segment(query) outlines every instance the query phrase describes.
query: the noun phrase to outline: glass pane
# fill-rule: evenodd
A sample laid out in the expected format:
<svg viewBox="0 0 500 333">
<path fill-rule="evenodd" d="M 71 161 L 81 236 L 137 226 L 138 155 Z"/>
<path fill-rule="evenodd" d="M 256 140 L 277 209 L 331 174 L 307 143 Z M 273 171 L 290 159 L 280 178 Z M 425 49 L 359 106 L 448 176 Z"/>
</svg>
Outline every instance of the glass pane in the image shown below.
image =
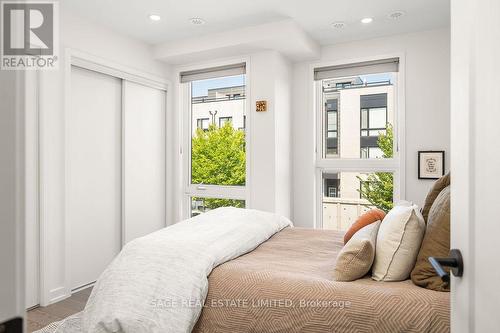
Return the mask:
<svg viewBox="0 0 500 333">
<path fill-rule="evenodd" d="M 232 207 L 245 208 L 245 200 L 227 199 L 208 198 L 196 197 L 191 197 L 191 217 L 193 217 L 216 208 L 223 207 Z"/>
<path fill-rule="evenodd" d="M 386 108 L 373 108 L 369 109 L 369 127 L 372 128 L 385 128 L 387 123 L 386 114 Z"/>
<path fill-rule="evenodd" d="M 362 109 L 361 112 L 361 128 L 364 129 L 368 128 L 368 110 L 366 109 Z"/>
<path fill-rule="evenodd" d="M 337 130 L 337 112 L 331 111 L 329 111 L 328 114 L 328 129 L 329 131 L 333 130 Z"/>
<path fill-rule="evenodd" d="M 220 117 L 219 120 L 219 127 L 223 127 L 226 123 L 231 123 L 232 121 L 232 117 Z"/>
<path fill-rule="evenodd" d="M 323 175 L 323 197 L 322 201 L 323 211 L 323 228 L 344 231 L 348 229 L 357 219 L 361 215 L 370 209 L 377 208 L 387 211 L 391 209 L 393 204 L 393 174 L 386 172 L 365 173 L 357 172 L 352 172 L 330 173 L 325 172 Z"/>
<path fill-rule="evenodd" d="M 323 150 L 323 158 L 376 158 L 361 150 L 369 147 L 377 147 L 383 150 L 385 154 L 379 154 L 375 156 L 393 157 L 392 131 L 395 117 L 394 105 L 396 73 L 379 73 L 381 74 L 359 75 L 326 79 L 321 81 L 323 104 Z M 381 142 L 376 138 L 381 135 L 386 135 Z M 330 134 L 334 128 L 336 129 L 337 135 Z"/>
<path fill-rule="evenodd" d="M 246 162 L 245 139 L 246 115 L 245 104 L 245 75 L 237 75 L 239 76 L 223 77 L 213 79 L 194 81 L 190 84 L 192 97 L 191 106 L 192 129 L 191 172 L 191 184 L 198 184 L 245 186 L 246 177 Z"/>
</svg>

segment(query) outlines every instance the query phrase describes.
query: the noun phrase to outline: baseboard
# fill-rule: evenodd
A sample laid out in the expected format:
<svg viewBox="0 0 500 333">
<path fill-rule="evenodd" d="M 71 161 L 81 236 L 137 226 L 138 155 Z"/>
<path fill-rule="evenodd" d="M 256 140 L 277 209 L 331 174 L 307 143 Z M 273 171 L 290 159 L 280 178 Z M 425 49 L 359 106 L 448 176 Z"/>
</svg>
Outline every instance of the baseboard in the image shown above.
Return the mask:
<svg viewBox="0 0 500 333">
<path fill-rule="evenodd" d="M 71 294 L 73 294 L 82 290 L 86 289 L 90 287 L 93 287 L 95 285 L 96 281 L 89 283 L 85 285 L 79 287 L 72 290 L 71 289 Z"/>
<path fill-rule="evenodd" d="M 48 303 L 44 305 L 44 306 L 52 304 L 58 302 L 67 298 L 71 296 L 71 292 L 65 288 L 64 287 L 61 287 L 50 290 Z"/>
</svg>

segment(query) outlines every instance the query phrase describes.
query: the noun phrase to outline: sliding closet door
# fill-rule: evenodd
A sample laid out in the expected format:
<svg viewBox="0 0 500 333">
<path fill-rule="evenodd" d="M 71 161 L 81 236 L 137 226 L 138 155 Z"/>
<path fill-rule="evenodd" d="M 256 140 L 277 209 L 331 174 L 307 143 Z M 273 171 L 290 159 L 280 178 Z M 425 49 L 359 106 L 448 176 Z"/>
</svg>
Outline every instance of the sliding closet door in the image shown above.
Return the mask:
<svg viewBox="0 0 500 333">
<path fill-rule="evenodd" d="M 38 169 L 39 165 L 38 142 L 39 133 L 38 128 L 39 119 L 38 115 L 39 71 L 26 71 L 25 76 L 25 135 L 25 241 L 25 277 L 26 281 L 25 290 L 26 308 L 30 308 L 39 304 L 39 254 L 40 250 L 39 217 L 39 184 Z"/>
<path fill-rule="evenodd" d="M 70 288 L 75 289 L 95 281 L 120 250 L 121 246 L 121 111 L 122 88 L 121 80 L 117 78 L 73 66 L 71 72 L 71 85 L 70 106 L 67 111 L 66 156 L 67 178 L 66 197 L 67 201 L 66 210 L 67 223 L 69 230 Z"/>
<path fill-rule="evenodd" d="M 165 227 L 166 214 L 165 209 L 166 198 L 165 177 L 165 153 L 166 148 L 165 113 L 166 91 L 160 90 L 124 80 L 124 105 L 123 166 L 123 210 L 124 242 L 140 237 Z"/>
</svg>

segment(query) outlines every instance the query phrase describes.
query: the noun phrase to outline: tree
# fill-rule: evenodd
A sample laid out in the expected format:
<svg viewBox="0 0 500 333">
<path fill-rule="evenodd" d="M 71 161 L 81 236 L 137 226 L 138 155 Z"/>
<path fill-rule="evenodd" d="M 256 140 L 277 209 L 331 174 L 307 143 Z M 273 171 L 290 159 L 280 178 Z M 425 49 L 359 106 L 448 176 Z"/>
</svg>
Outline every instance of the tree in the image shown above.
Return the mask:
<svg viewBox="0 0 500 333">
<path fill-rule="evenodd" d="M 387 172 L 377 172 L 369 175 L 364 179 L 358 176 L 361 183 L 360 190 L 361 197 L 367 200 L 374 206 L 386 212 L 393 208 L 393 173 Z M 380 134 L 377 143 L 383 154 L 383 158 L 393 158 L 393 130 L 392 125 L 388 124 L 386 134 Z"/>
<path fill-rule="evenodd" d="M 219 128 L 213 124 L 210 125 L 208 130 L 197 129 L 195 136 L 192 139 L 192 184 L 241 185 L 245 185 L 246 165 L 245 140 L 245 134 L 244 130 L 235 130 L 230 122 L 226 122 L 223 126 Z M 244 201 L 227 199 L 195 198 L 204 201 L 205 208 L 212 209 L 224 206 L 244 207 Z"/>
</svg>

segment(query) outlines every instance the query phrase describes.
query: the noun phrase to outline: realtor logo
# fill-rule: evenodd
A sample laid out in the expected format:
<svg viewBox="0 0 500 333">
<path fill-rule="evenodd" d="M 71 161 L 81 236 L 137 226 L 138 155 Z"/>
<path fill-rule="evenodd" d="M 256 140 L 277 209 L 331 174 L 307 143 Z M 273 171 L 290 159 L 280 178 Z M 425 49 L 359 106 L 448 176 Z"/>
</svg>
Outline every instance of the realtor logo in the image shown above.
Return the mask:
<svg viewBox="0 0 500 333">
<path fill-rule="evenodd" d="M 57 28 L 58 21 L 56 16 L 58 3 L 54 1 L 23 1 L 25 2 L 1 1 L 1 17 L 2 21 L 1 28 L 1 69 L 53 69 L 57 68 L 58 51 Z"/>
</svg>

